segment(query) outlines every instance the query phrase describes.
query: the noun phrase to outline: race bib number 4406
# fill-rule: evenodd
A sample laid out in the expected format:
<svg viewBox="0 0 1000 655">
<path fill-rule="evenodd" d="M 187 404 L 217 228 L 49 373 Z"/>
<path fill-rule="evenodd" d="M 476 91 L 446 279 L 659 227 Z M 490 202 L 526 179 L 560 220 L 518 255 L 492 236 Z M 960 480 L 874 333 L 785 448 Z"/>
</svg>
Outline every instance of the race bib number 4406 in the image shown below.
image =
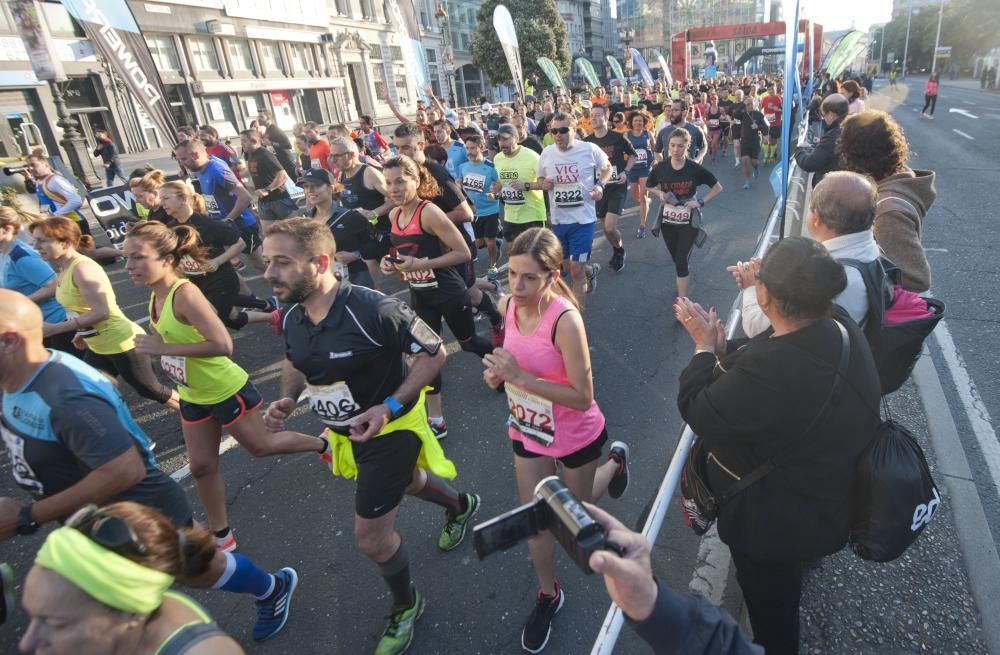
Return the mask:
<svg viewBox="0 0 1000 655">
<path fill-rule="evenodd" d="M 346 382 L 342 381 L 327 385 L 309 385 L 311 410 L 327 425 L 340 428 L 348 428 L 351 420 L 361 412 L 361 407 L 355 400 Z"/>
<path fill-rule="evenodd" d="M 553 191 L 553 197 L 555 205 L 559 207 L 573 207 L 582 206 L 584 201 L 583 196 L 583 189 L 580 183 L 572 183 L 568 184 L 555 184 Z"/>
</svg>

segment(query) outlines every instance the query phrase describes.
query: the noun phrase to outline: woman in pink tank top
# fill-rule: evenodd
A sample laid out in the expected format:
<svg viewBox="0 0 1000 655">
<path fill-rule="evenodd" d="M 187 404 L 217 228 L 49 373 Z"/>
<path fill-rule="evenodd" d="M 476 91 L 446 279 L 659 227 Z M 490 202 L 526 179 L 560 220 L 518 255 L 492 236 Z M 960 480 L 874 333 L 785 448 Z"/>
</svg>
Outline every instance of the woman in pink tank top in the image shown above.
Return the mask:
<svg viewBox="0 0 1000 655">
<path fill-rule="evenodd" d="M 523 232 L 510 247 L 508 264 L 511 295 L 500 301 L 500 310 L 506 315 L 503 345 L 484 357 L 484 379 L 491 388 L 504 387 L 509 405 L 508 433 L 514 450 L 517 485 L 521 503 L 531 502 L 536 485 L 544 478 L 557 474 L 556 459 L 561 463 L 561 479 L 581 501 L 594 502 L 607 491 L 614 498 L 620 497 L 628 484 L 627 444 L 614 442 L 607 457 L 602 457 L 602 448 L 608 438 L 603 414 L 595 402 L 589 350 L 583 322 L 574 294 L 559 276 L 563 257 L 558 239 L 549 229 L 535 228 Z M 552 618 L 566 599 L 554 575 L 554 539 L 548 531 L 529 541 L 529 548 L 540 587 L 533 610 L 524 627 L 521 644 L 527 652 L 537 653 L 547 644 Z"/>
</svg>

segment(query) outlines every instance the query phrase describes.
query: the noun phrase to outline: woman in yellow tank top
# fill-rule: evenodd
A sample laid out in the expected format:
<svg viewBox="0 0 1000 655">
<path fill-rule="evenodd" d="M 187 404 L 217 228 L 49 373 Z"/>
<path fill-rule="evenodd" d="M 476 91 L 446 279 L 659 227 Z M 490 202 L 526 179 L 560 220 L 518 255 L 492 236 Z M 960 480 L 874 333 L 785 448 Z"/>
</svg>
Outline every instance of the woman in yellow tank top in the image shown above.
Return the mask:
<svg viewBox="0 0 1000 655">
<path fill-rule="evenodd" d="M 22 602 L 30 622 L 20 642 L 23 652 L 44 652 L 59 655 L 130 653 L 136 655 L 152 655 L 180 651 L 189 655 L 238 655 L 245 651 L 213 622 L 205 610 L 187 596 L 167 590 L 175 580 L 184 585 L 190 578 L 205 575 L 215 558 L 214 543 L 205 529 L 188 527 L 178 530 L 164 517 L 148 507 L 124 501 L 99 509 L 92 505 L 80 510 L 67 521 L 67 525 L 49 534 L 25 580 Z M 130 537 L 124 544 L 107 538 L 121 531 Z"/>
<path fill-rule="evenodd" d="M 81 247 L 93 248 L 93 237 L 82 234 L 74 221 L 60 217 L 52 217 L 34 224 L 30 227 L 39 255 L 57 269 L 57 276 L 53 283 L 55 298 L 66 310 L 67 320 L 59 323 L 45 323 L 44 337 L 75 331 L 74 345 L 84 352 L 84 360 L 113 379 L 120 376 L 144 397 L 164 404 L 176 410 L 179 406 L 179 395 L 157 379 L 149 356 L 135 350 L 135 337 L 144 333 L 141 327 L 128 319 L 118 307 L 113 287 L 103 268 L 77 250 Z"/>
<path fill-rule="evenodd" d="M 220 549 L 228 551 L 235 549 L 236 543 L 228 522 L 224 479 L 218 469 L 219 446 L 223 429 L 227 429 L 237 441 L 255 457 L 302 452 L 326 452 L 327 440 L 294 432 L 269 433 L 258 410 L 263 400 L 245 371 L 232 361 L 233 343 L 228 330 L 200 289 L 183 277 L 179 262 L 186 257 L 201 262 L 205 257 L 196 229 L 186 225 L 169 228 L 158 222 L 139 222 L 125 240 L 126 271 L 134 283 L 151 288 L 150 311 L 152 334 L 136 337 L 137 350 L 160 359 L 162 368 L 178 384 L 183 435 L 196 488 Z"/>
</svg>

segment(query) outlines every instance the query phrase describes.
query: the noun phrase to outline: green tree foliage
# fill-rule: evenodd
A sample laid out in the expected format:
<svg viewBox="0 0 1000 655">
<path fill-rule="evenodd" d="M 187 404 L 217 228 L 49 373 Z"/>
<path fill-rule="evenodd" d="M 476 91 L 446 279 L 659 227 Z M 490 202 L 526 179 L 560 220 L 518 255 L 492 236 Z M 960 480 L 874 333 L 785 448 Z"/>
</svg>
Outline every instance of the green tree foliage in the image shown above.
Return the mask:
<svg viewBox="0 0 1000 655">
<path fill-rule="evenodd" d="M 987 53 L 991 48 L 1000 47 L 1000 3 L 995 0 L 950 0 L 945 5 L 941 31 L 941 46 L 952 46 L 952 62 L 964 68 L 971 67 L 971 58 Z M 933 59 L 933 52 L 937 29 L 939 10 L 936 4 L 913 11 L 910 32 L 907 69 L 915 72 L 922 68 L 929 68 Z M 885 56 L 892 52 L 901 65 L 904 51 L 908 19 L 906 14 L 894 19 L 885 26 Z M 882 35 L 877 33 L 872 50 L 878 57 Z"/>
<path fill-rule="evenodd" d="M 537 57 L 550 57 L 565 79 L 569 71 L 571 63 L 566 25 L 557 10 L 555 0 L 486 0 L 479 8 L 477 16 L 477 27 L 470 46 L 473 64 L 484 71 L 492 83 L 503 83 L 512 81 L 509 67 L 493 26 L 493 12 L 498 4 L 504 4 L 511 13 L 517 36 L 525 79 L 532 79 L 537 76 L 539 86 L 548 86 L 545 76 L 536 63 Z"/>
</svg>

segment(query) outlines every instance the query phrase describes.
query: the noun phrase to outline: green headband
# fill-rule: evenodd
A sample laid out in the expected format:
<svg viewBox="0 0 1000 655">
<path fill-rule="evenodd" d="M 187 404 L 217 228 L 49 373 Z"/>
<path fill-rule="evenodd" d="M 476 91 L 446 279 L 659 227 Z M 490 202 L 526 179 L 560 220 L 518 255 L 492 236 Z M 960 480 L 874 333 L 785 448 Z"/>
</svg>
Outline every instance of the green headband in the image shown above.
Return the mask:
<svg viewBox="0 0 1000 655">
<path fill-rule="evenodd" d="M 164 593 L 174 582 L 173 576 L 138 564 L 103 547 L 75 528 L 62 527 L 50 533 L 35 559 L 35 563 L 63 576 L 91 597 L 115 609 L 132 614 L 149 615 L 161 605 Z"/>
</svg>

